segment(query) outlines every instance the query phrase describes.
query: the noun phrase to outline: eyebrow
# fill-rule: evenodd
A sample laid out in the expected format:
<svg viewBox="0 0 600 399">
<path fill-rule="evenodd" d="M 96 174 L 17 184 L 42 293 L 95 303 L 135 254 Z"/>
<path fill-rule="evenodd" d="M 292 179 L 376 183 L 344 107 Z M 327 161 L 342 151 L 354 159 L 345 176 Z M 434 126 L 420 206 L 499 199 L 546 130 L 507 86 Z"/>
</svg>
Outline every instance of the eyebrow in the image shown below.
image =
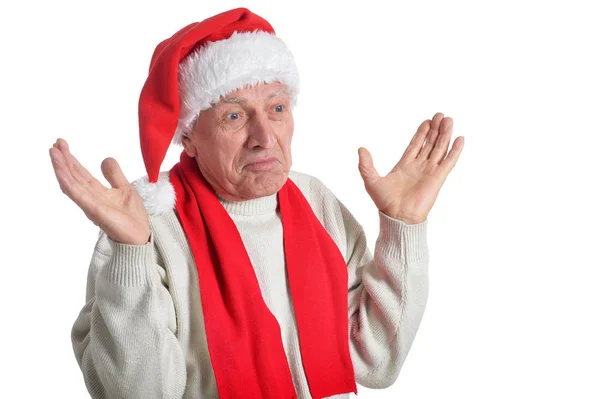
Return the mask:
<svg viewBox="0 0 600 399">
<path fill-rule="evenodd" d="M 223 98 L 221 101 L 225 103 L 242 103 L 248 101 L 244 98 L 240 97 L 230 97 L 226 98 Z M 282 88 L 270 94 L 267 98 L 269 99 L 274 97 L 282 93 L 282 92 L 288 94 L 289 96 L 289 92 L 286 89 Z"/>
</svg>

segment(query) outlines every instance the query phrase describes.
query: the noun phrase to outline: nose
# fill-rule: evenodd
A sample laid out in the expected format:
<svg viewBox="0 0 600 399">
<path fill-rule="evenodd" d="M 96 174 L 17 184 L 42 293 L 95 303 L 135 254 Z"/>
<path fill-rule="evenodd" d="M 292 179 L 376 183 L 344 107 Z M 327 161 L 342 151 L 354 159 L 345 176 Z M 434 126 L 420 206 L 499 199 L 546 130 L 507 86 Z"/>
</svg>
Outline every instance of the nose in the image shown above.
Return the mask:
<svg viewBox="0 0 600 399">
<path fill-rule="evenodd" d="M 248 135 L 248 148 L 251 149 L 258 147 L 268 149 L 273 147 L 276 141 L 275 132 L 267 116 L 258 114 L 260 115 L 255 115 L 251 124 Z"/>
</svg>

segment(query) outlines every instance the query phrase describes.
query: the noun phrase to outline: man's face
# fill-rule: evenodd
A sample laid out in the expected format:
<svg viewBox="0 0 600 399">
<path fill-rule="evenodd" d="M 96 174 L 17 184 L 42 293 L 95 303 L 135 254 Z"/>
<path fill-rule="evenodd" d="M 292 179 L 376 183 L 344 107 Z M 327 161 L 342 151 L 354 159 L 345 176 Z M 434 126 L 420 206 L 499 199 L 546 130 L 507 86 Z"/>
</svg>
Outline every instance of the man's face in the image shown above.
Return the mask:
<svg viewBox="0 0 600 399">
<path fill-rule="evenodd" d="M 251 88 L 240 89 L 225 96 L 211 108 L 201 112 L 190 135 L 181 139 L 187 155 L 195 157 L 202 174 L 220 196 L 229 200 L 238 201 L 251 199 L 274 194 L 280 189 L 287 179 L 291 164 L 291 143 L 294 125 L 291 109 L 291 99 L 284 84 L 277 82 L 261 84 Z"/>
</svg>

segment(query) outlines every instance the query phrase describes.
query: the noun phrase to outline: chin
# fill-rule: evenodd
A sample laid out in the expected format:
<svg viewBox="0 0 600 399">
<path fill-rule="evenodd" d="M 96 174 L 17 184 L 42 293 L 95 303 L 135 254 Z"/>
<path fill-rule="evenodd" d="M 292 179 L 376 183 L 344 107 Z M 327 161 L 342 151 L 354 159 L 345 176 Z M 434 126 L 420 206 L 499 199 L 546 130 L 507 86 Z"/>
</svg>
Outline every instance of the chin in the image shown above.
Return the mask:
<svg viewBox="0 0 600 399">
<path fill-rule="evenodd" d="M 272 195 L 278 192 L 288 179 L 288 172 L 279 172 L 277 173 L 262 173 L 255 176 L 251 176 L 246 186 L 245 193 L 247 197 L 255 198 Z"/>
</svg>

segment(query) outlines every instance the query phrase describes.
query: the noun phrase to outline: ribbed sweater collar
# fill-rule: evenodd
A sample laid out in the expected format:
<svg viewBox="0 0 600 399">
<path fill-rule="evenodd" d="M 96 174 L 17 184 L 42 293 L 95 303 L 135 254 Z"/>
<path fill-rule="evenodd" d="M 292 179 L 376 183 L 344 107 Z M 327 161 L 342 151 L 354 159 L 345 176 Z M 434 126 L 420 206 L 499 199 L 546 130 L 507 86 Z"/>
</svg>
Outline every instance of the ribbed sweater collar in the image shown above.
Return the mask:
<svg viewBox="0 0 600 399">
<path fill-rule="evenodd" d="M 240 201 L 233 201 L 224 199 L 217 195 L 219 200 L 229 214 L 240 215 L 261 215 L 274 212 L 278 207 L 277 192 L 275 194 L 248 200 Z"/>
</svg>

